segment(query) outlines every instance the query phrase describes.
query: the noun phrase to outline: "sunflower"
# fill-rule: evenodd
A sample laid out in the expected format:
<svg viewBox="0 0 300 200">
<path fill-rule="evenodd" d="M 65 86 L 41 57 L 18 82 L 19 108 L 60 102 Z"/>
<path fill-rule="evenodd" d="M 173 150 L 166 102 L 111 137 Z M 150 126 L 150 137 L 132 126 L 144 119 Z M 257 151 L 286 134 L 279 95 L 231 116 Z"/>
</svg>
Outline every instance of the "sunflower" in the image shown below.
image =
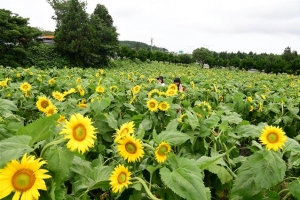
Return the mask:
<svg viewBox="0 0 300 200">
<path fill-rule="evenodd" d="M 133 87 L 131 90 L 133 94 L 136 94 L 140 92 L 141 86 L 137 85 L 138 86 Z"/>
<path fill-rule="evenodd" d="M 65 122 L 66 120 L 66 119 L 64 115 L 60 115 L 59 119 L 57 121 L 59 124 Z"/>
<path fill-rule="evenodd" d="M 70 88 L 69 90 L 64 92 L 63 95 L 65 96 L 70 94 L 75 93 L 77 92 L 75 88 Z"/>
<path fill-rule="evenodd" d="M 81 85 L 77 85 L 77 88 L 81 96 L 84 96 L 85 94 L 85 92 Z"/>
<path fill-rule="evenodd" d="M 81 82 L 81 78 L 77 78 L 76 80 L 76 84 L 80 84 Z"/>
<path fill-rule="evenodd" d="M 178 122 L 183 123 L 184 118 L 187 117 L 187 114 L 182 114 L 178 120 Z"/>
<path fill-rule="evenodd" d="M 158 103 L 155 99 L 151 99 L 147 101 L 147 105 L 148 109 L 152 112 L 156 112 L 158 109 Z"/>
<path fill-rule="evenodd" d="M 206 113 L 210 114 L 212 110 L 212 108 L 208 102 L 204 101 L 200 102 L 197 106 L 201 108 L 201 110 L 205 111 Z"/>
<path fill-rule="evenodd" d="M 56 106 L 52 105 L 48 106 L 46 109 L 46 113 L 45 111 L 46 116 L 51 116 L 53 114 L 57 113 L 57 109 Z"/>
<path fill-rule="evenodd" d="M 258 112 L 261 112 L 263 108 L 263 106 L 262 102 L 259 102 L 259 105 Z"/>
<path fill-rule="evenodd" d="M 56 91 L 52 92 L 52 94 L 53 98 L 59 101 L 61 101 L 65 100 L 64 95 L 63 93 Z"/>
<path fill-rule="evenodd" d="M 25 82 L 20 85 L 20 90 L 24 92 L 30 91 L 31 89 L 31 85 L 27 82 Z"/>
<path fill-rule="evenodd" d="M 116 129 L 115 141 L 114 139 L 115 143 L 116 142 L 123 138 L 125 136 L 130 135 L 134 133 L 134 122 L 132 121 L 130 122 L 128 122 L 121 125 L 120 129 Z"/>
<path fill-rule="evenodd" d="M 268 150 L 272 149 L 276 151 L 280 148 L 281 150 L 288 138 L 286 137 L 285 133 L 281 128 L 273 126 L 268 126 L 268 125 L 262 130 L 260 138 L 259 139 L 262 144 L 266 145 L 267 150 Z"/>
<path fill-rule="evenodd" d="M 143 157 L 144 153 L 143 147 L 141 142 L 139 139 L 135 139 L 134 137 L 130 135 L 127 135 L 118 141 L 117 150 L 118 148 L 119 153 L 123 158 L 123 159 L 128 161 L 129 162 L 136 162 L 138 159 L 138 161 Z"/>
<path fill-rule="evenodd" d="M 169 103 L 167 102 L 160 102 L 159 107 L 159 109 L 163 111 L 167 111 L 170 107 Z"/>
<path fill-rule="evenodd" d="M 148 94 L 148 98 L 151 98 L 160 96 L 160 91 L 158 89 L 155 89 L 151 90 Z"/>
<path fill-rule="evenodd" d="M 86 105 L 86 100 L 81 100 L 80 102 L 79 100 L 78 107 L 81 108 L 88 108 L 87 103 Z"/>
<path fill-rule="evenodd" d="M 132 104 L 136 98 L 138 96 L 134 95 L 130 101 L 129 104 Z"/>
<path fill-rule="evenodd" d="M 15 193 L 13 199 L 19 200 L 21 196 L 21 200 L 28 199 L 39 199 L 40 194 L 39 194 L 38 190 L 47 190 L 47 188 L 44 180 L 52 177 L 46 174 L 48 171 L 44 169 L 39 169 L 43 165 L 47 163 L 39 158 L 37 159 L 33 156 L 29 156 L 28 157 L 26 153 L 22 158 L 20 162 L 16 160 L 13 160 L 7 163 L 3 169 L 0 169 L 0 183 L 1 187 L 0 194 L 0 199 L 4 198 L 14 191 Z"/>
<path fill-rule="evenodd" d="M 166 96 L 175 96 L 177 94 L 177 90 L 169 90 L 169 88 L 166 92 Z"/>
<path fill-rule="evenodd" d="M 97 86 L 96 88 L 96 92 L 100 93 L 104 93 L 105 91 L 105 87 L 101 86 Z"/>
<path fill-rule="evenodd" d="M 52 105 L 52 104 L 51 100 L 44 96 L 40 96 L 42 97 L 38 97 L 38 101 L 36 103 L 36 107 L 37 107 L 39 111 L 46 113 L 47 112 L 47 108 L 51 105 Z"/>
<path fill-rule="evenodd" d="M 118 91 L 118 87 L 114 85 L 110 87 L 110 91 L 113 92 L 117 92 Z"/>
<path fill-rule="evenodd" d="M 254 110 L 253 106 L 250 106 L 249 111 L 252 112 L 253 112 L 253 108 Z"/>
<path fill-rule="evenodd" d="M 131 174 L 128 169 L 128 168 L 123 165 L 118 165 L 118 166 L 114 168 L 114 170 L 111 174 L 110 179 L 109 177 L 111 188 L 112 186 L 112 191 L 115 193 L 121 192 L 123 188 L 124 187 L 128 188 L 128 185 L 132 183 L 130 182 L 131 178 Z"/>
<path fill-rule="evenodd" d="M 52 78 L 48 81 L 49 85 L 51 85 L 55 84 L 55 80 L 56 79 Z"/>
<path fill-rule="evenodd" d="M 168 90 L 173 90 L 177 91 L 178 89 L 177 85 L 175 84 L 171 84 L 168 86 Z"/>
<path fill-rule="evenodd" d="M 165 161 L 167 159 L 167 155 L 171 150 L 171 149 L 170 145 L 166 142 L 161 142 L 157 148 L 156 147 L 155 154 L 155 158 L 157 161 L 157 162 L 161 163 Z"/>
<path fill-rule="evenodd" d="M 263 93 L 261 96 L 262 99 L 266 100 L 266 97 Z"/>
<path fill-rule="evenodd" d="M 66 134 L 64 138 L 69 140 L 67 144 L 67 146 L 71 151 L 75 151 L 77 148 L 80 153 L 85 153 L 89 148 L 94 146 L 94 141 L 96 138 L 96 131 L 95 133 L 96 128 L 93 126 L 91 121 L 88 117 L 84 117 L 84 116 L 78 113 L 76 114 L 71 115 L 70 121 L 66 121 L 66 123 L 64 127 L 59 134 Z"/>
<path fill-rule="evenodd" d="M 250 97 L 247 97 L 247 100 L 250 102 L 252 102 L 252 97 L 248 96 Z"/>
</svg>

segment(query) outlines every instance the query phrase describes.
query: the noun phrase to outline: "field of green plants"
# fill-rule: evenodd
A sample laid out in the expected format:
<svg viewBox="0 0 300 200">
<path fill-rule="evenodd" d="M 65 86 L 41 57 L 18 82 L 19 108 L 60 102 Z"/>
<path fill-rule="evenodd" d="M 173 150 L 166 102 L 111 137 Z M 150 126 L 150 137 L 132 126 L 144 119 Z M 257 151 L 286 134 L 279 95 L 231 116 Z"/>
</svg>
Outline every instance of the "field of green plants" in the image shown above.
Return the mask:
<svg viewBox="0 0 300 200">
<path fill-rule="evenodd" d="M 224 199 L 241 200 L 275 200 L 300 199 L 300 119 L 299 115 L 300 95 L 300 77 L 291 75 L 255 73 L 224 69 L 203 69 L 198 66 L 183 66 L 158 63 L 139 64 L 123 61 L 116 68 L 106 69 L 91 69 L 71 68 L 41 70 L 35 67 L 11 69 L 0 66 L 0 199 L 27 200 L 35 199 L 50 200 L 63 200 L 156 199 L 175 200 L 182 199 L 193 200 Z M 181 93 L 173 83 L 174 77 L 179 77 L 186 90 Z M 166 86 L 160 86 L 155 78 L 160 75 L 164 76 Z"/>
</svg>

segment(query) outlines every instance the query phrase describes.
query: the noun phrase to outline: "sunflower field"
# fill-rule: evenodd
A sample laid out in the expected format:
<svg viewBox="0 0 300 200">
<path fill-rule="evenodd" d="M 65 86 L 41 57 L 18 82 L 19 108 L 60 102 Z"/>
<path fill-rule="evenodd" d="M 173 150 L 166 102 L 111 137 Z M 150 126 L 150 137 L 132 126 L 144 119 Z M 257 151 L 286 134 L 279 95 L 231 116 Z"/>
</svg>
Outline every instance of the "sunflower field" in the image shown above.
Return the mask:
<svg viewBox="0 0 300 200">
<path fill-rule="evenodd" d="M 196 65 L 183 66 L 158 63 L 136 64 L 131 62 L 123 61 L 116 64 L 116 68 L 107 69 L 53 68 L 42 70 L 34 67 L 13 69 L 0 67 L 0 199 L 27 200 L 35 199 L 50 200 L 71 200 L 154 199 L 177 200 L 181 199 L 194 200 L 224 199 L 241 200 L 275 200 L 300 199 L 300 119 L 299 115 L 300 95 L 300 77 L 291 75 L 255 73 L 225 69 L 203 69 Z M 181 93 L 173 83 L 174 77 L 179 77 L 186 90 Z M 165 86 L 159 85 L 156 79 L 160 75 L 164 77 Z"/>
</svg>

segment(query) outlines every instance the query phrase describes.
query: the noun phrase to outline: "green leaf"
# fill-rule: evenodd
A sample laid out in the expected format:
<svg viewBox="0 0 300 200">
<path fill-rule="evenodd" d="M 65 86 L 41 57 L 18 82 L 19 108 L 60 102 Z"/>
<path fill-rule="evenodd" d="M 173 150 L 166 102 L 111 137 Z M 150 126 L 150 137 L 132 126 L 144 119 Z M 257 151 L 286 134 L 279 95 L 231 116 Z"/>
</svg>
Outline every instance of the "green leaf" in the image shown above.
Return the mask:
<svg viewBox="0 0 300 200">
<path fill-rule="evenodd" d="M 118 129 L 118 123 L 113 114 L 111 112 L 107 115 L 106 116 L 107 122 L 109 126 L 110 127 L 114 129 Z"/>
<path fill-rule="evenodd" d="M 18 109 L 16 105 L 15 106 L 14 102 L 6 99 L 0 99 L 0 111 L 4 111 L 8 110 L 13 111 L 18 111 Z"/>
<path fill-rule="evenodd" d="M 220 154 L 216 156 L 210 157 L 204 156 L 200 157 L 196 162 L 196 166 L 197 164 L 201 170 L 205 170 L 206 169 L 210 166 L 214 164 L 216 162 L 221 158 L 225 156 L 227 154 L 225 153 L 221 154 Z"/>
<path fill-rule="evenodd" d="M 33 150 L 29 145 L 31 139 L 33 139 L 29 136 L 24 136 L 14 136 L 10 138 L 0 141 L 0 167 L 2 167 L 8 162 L 14 159 L 17 159 L 21 157 L 26 153 L 32 152 Z"/>
<path fill-rule="evenodd" d="M 185 142 L 190 139 L 190 136 L 186 134 L 179 131 L 164 131 L 160 133 L 157 138 L 158 142 L 159 143 L 165 141 L 166 141 L 172 145 L 179 145 Z"/>
<path fill-rule="evenodd" d="M 279 153 L 277 152 L 265 150 L 261 150 L 256 152 L 247 159 L 241 166 L 238 170 L 237 177 L 233 186 L 231 195 L 234 196 L 250 197 L 256 195 L 261 191 L 269 188 L 279 183 L 283 180 L 285 173 L 286 169 L 286 165 L 284 161 L 280 156 L 279 158 Z M 248 189 L 251 188 L 251 190 Z"/>
<path fill-rule="evenodd" d="M 113 169 L 111 166 L 97 166 L 97 167 L 93 169 L 93 173 L 92 180 L 94 181 L 90 182 L 89 189 L 89 191 L 100 188 L 105 190 L 108 189 L 109 189 L 109 180 L 108 180 Z"/>
<path fill-rule="evenodd" d="M 293 196 L 299 200 L 300 198 L 300 189 L 299 191 L 300 185 L 300 180 L 298 177 L 298 179 L 288 184 L 288 188 L 290 192 Z"/>
<path fill-rule="evenodd" d="M 147 117 L 145 118 L 144 118 L 140 125 L 141 126 L 142 126 L 145 131 L 147 131 L 151 129 L 153 124 L 153 122 Z"/>
<path fill-rule="evenodd" d="M 178 119 L 174 119 L 170 121 L 166 128 L 166 131 L 170 131 L 177 130 L 178 123 L 179 125 Z"/>
<path fill-rule="evenodd" d="M 210 171 L 212 173 L 216 174 L 220 180 L 222 184 L 224 184 L 228 182 L 233 178 L 230 174 L 223 166 L 218 166 L 220 165 L 213 164 L 208 167 L 208 171 Z"/>
<path fill-rule="evenodd" d="M 45 154 L 45 158 L 48 162 L 48 166 L 51 171 L 53 171 L 54 175 L 55 182 L 58 183 L 62 182 L 68 175 L 69 174 L 69 170 L 72 164 L 72 161 L 74 157 L 74 155 L 70 150 L 65 147 L 55 146 L 54 146 L 47 150 Z"/>
<path fill-rule="evenodd" d="M 228 129 L 229 125 L 228 127 L 228 121 L 222 121 L 222 122 L 219 126 L 220 130 L 224 132 Z"/>
<path fill-rule="evenodd" d="M 192 130 L 194 130 L 198 127 L 200 126 L 198 119 L 198 117 L 194 114 L 190 113 L 192 112 L 186 111 L 187 117 L 188 117 L 187 121 L 188 123 L 192 128 Z"/>
<path fill-rule="evenodd" d="M 259 137 L 261 134 L 262 129 L 267 125 L 264 123 L 260 123 L 260 124 L 256 126 L 254 125 L 243 125 L 238 127 L 237 131 L 238 135 L 242 136 L 243 137 L 250 137 L 254 139 L 255 138 Z"/>
<path fill-rule="evenodd" d="M 82 159 L 81 157 L 75 156 L 74 156 L 72 168 L 71 166 L 70 170 L 82 176 L 87 177 L 91 176 L 92 172 L 93 171 L 91 167 L 91 163 Z"/>
<path fill-rule="evenodd" d="M 231 113 L 225 116 L 226 115 L 222 115 L 221 117 L 222 121 L 228 121 L 229 124 L 238 124 L 243 121 L 242 120 L 242 119 L 240 115 L 234 112 L 232 113 Z"/>
<path fill-rule="evenodd" d="M 99 100 L 101 101 L 93 101 L 91 104 L 91 109 L 95 111 L 96 112 L 101 112 L 111 104 L 111 100 L 108 98 L 104 98 L 104 99 Z"/>
<path fill-rule="evenodd" d="M 217 126 L 220 119 L 220 117 L 216 115 L 211 115 L 210 117 L 202 121 L 202 122 L 206 127 L 210 129 Z"/>
<path fill-rule="evenodd" d="M 30 146 L 31 146 L 36 142 L 50 138 L 54 133 L 53 132 L 51 129 L 52 127 L 56 126 L 59 115 L 57 114 L 55 114 L 48 117 L 41 118 L 28 125 L 24 127 L 22 127 L 17 131 L 16 135 L 28 135 L 32 137 L 32 139 L 30 142 Z"/>
<path fill-rule="evenodd" d="M 168 159 L 172 166 L 172 171 L 166 167 L 161 168 L 160 171 L 161 178 L 164 184 L 169 188 L 175 193 L 181 197 L 190 200 L 200 200 L 198 199 L 204 200 L 208 199 L 206 191 L 207 192 L 202 179 L 202 173 L 195 163 L 195 162 L 189 159 L 185 158 L 177 158 L 174 154 L 170 154 Z"/>
</svg>

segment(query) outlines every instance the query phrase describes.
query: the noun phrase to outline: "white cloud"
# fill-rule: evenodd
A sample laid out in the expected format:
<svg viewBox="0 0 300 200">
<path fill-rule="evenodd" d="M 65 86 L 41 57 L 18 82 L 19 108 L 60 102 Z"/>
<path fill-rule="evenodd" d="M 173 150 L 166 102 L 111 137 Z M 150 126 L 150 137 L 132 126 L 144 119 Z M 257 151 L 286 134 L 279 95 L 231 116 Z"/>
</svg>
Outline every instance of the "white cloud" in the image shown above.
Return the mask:
<svg viewBox="0 0 300 200">
<path fill-rule="evenodd" d="M 188 0 L 184 1 L 174 0 L 129 0 L 125 1 L 121 0 L 89 0 L 87 9 L 88 13 L 92 13 L 97 3 L 105 5 L 112 16 L 114 20 L 114 24 L 117 28 L 120 40 L 131 40 L 144 42 L 150 44 L 150 38 L 153 37 L 155 46 L 164 47 L 173 51 L 183 50 L 189 52 L 196 48 L 203 46 L 216 51 L 230 51 L 237 52 L 238 50 L 247 52 L 251 51 L 259 53 L 265 52 L 281 54 L 285 47 L 289 46 L 300 53 L 300 0 L 228 0 L 224 1 L 210 0 Z M 45 29 L 55 30 L 55 21 L 50 18 L 55 13 L 49 4 L 44 0 L 1 0 L 0 7 L 11 10 L 23 17 L 28 17 L 32 26 L 42 27 Z"/>
</svg>

